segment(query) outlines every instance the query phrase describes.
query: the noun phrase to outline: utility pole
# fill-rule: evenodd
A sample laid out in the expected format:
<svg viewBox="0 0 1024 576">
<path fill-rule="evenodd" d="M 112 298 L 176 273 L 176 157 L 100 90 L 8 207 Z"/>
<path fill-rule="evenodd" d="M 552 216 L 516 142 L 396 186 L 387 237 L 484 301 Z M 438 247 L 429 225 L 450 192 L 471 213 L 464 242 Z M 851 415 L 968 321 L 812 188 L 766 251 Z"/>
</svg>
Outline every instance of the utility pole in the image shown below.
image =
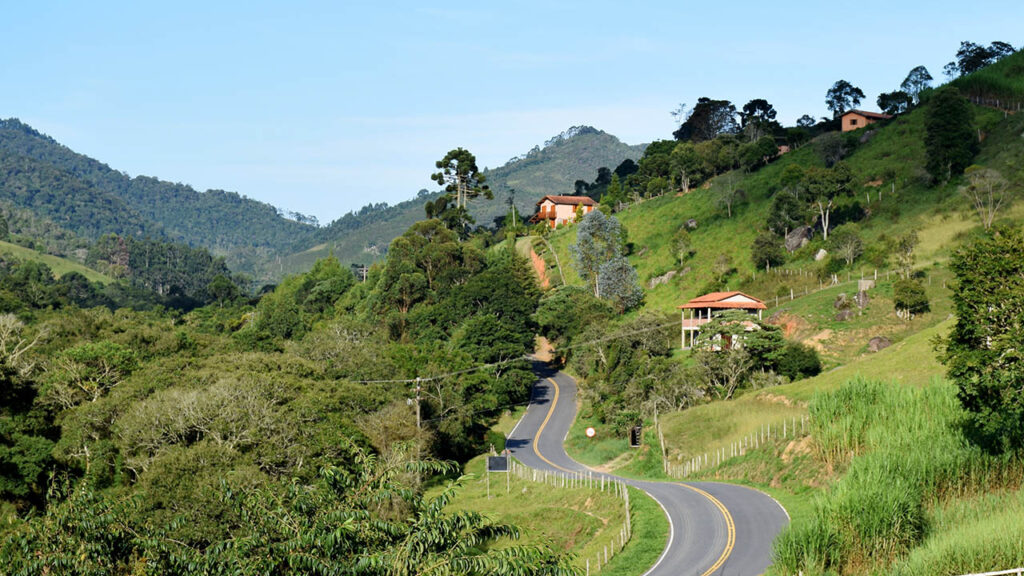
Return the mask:
<svg viewBox="0 0 1024 576">
<path fill-rule="evenodd" d="M 421 417 L 421 409 L 420 405 L 421 401 L 421 378 L 417 376 L 415 383 L 415 397 L 416 421 L 417 431 L 421 430 L 422 426 Z"/>
</svg>

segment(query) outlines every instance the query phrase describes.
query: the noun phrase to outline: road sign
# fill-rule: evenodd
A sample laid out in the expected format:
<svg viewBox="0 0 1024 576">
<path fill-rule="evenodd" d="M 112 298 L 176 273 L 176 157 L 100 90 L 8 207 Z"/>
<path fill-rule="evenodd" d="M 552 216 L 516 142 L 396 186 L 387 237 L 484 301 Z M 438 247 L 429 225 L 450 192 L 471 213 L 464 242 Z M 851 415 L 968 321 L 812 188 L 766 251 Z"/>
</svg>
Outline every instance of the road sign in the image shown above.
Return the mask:
<svg viewBox="0 0 1024 576">
<path fill-rule="evenodd" d="M 585 433 L 588 438 L 592 438 L 596 436 L 596 431 L 594 427 L 590 427 L 586 428 Z"/>
<path fill-rule="evenodd" d="M 508 457 L 504 456 L 488 456 L 487 461 L 487 472 L 502 472 L 507 473 L 509 470 Z"/>
<path fill-rule="evenodd" d="M 630 429 L 629 438 L 630 443 L 630 447 L 640 447 L 642 443 L 642 426 L 635 426 Z"/>
</svg>

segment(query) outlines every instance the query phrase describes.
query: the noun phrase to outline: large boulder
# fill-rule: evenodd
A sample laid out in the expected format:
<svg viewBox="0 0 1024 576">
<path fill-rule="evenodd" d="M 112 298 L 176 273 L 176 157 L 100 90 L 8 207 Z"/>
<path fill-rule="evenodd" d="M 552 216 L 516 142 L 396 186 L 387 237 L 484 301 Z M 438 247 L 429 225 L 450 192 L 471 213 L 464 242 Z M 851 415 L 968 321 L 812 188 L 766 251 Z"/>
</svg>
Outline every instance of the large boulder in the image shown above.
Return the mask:
<svg viewBox="0 0 1024 576">
<path fill-rule="evenodd" d="M 877 336 L 870 339 L 868 345 L 868 352 L 874 353 L 886 348 L 892 345 L 892 342 L 887 338 L 883 336 Z"/>
<path fill-rule="evenodd" d="M 648 288 L 652 289 L 657 286 L 668 282 L 679 273 L 675 270 L 671 270 L 662 275 L 650 279 L 649 283 Z"/>
<path fill-rule="evenodd" d="M 813 229 L 809 226 L 801 226 L 794 229 L 787 234 L 785 240 L 785 246 L 788 252 L 793 252 L 809 243 L 813 236 Z"/>
<path fill-rule="evenodd" d="M 827 257 L 828 253 L 825 249 L 819 249 L 819 250 L 815 255 L 814 257 L 815 261 L 821 261 L 825 259 Z"/>
</svg>

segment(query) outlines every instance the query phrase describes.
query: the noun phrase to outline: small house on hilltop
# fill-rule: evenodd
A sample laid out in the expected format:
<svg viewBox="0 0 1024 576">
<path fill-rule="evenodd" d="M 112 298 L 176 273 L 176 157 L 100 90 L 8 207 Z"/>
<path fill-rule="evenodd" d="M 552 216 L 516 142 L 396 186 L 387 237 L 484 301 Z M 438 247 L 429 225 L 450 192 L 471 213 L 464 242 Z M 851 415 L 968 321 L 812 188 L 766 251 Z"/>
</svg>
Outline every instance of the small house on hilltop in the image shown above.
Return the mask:
<svg viewBox="0 0 1024 576">
<path fill-rule="evenodd" d="M 589 213 L 598 206 L 597 202 L 586 196 L 567 196 L 547 195 L 537 202 L 537 213 L 531 217 L 530 222 L 534 223 L 546 220 L 552 229 L 558 225 L 575 222 L 578 208 L 582 208 L 582 214 Z"/>
<path fill-rule="evenodd" d="M 761 321 L 763 310 L 768 309 L 763 301 L 737 291 L 716 292 L 697 297 L 678 307 L 682 313 L 681 346 L 684 349 L 692 348 L 701 327 L 711 321 L 714 314 L 729 310 L 743 310 Z M 750 330 L 758 325 L 750 322 Z"/>
<path fill-rule="evenodd" d="M 841 117 L 841 131 L 846 132 L 859 129 L 881 120 L 887 120 L 893 118 L 893 115 L 857 110 L 851 110 L 844 113 Z"/>
</svg>

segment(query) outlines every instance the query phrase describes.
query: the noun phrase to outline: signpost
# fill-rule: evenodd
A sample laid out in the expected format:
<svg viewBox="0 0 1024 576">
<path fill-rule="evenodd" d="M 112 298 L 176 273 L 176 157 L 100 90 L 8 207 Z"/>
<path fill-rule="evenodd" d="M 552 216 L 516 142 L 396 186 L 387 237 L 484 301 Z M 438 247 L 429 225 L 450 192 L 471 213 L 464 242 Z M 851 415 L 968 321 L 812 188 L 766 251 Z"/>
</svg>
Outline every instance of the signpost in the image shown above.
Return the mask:
<svg viewBox="0 0 1024 576">
<path fill-rule="evenodd" d="M 502 450 L 502 454 L 498 456 L 487 456 L 487 497 L 490 498 L 490 494 L 489 490 L 490 486 L 489 477 L 491 472 L 506 474 L 506 493 L 508 494 L 510 490 L 510 481 L 509 458 L 510 450 Z"/>
</svg>

